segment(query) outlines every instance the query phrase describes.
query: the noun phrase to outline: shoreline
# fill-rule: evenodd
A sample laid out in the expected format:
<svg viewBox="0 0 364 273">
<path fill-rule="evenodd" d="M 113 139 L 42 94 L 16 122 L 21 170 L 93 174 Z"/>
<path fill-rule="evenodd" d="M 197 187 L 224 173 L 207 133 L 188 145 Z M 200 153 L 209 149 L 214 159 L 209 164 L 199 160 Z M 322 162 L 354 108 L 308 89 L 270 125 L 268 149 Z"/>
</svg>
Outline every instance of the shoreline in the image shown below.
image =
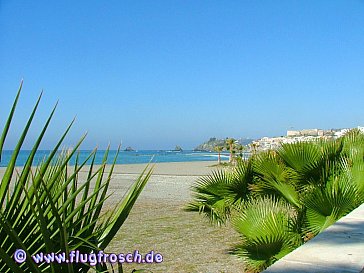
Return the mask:
<svg viewBox="0 0 364 273">
<path fill-rule="evenodd" d="M 129 152 L 120 152 L 116 158 L 117 150 L 109 150 L 106 164 L 112 164 L 116 159 L 116 164 L 128 164 L 133 164 L 164 163 L 173 163 L 196 162 L 210 161 L 211 162 L 217 162 L 218 158 L 218 153 L 188 151 L 180 152 L 157 151 L 145 150 L 147 151 Z M 69 162 L 70 165 L 74 165 L 77 157 L 79 161 L 79 164 L 85 161 L 86 166 L 90 164 L 93 158 L 89 158 L 92 152 L 85 150 L 81 150 L 72 156 Z M 36 153 L 33 161 L 32 166 L 37 166 L 49 156 L 50 151 L 42 150 Z M 24 166 L 31 151 L 24 150 L 20 150 L 15 166 L 20 167 Z M 8 165 L 12 156 L 12 150 L 3 151 L 0 164 L 0 168 Z M 95 164 L 102 164 L 105 155 L 105 151 L 97 151 L 94 155 Z M 228 160 L 228 155 L 221 155 L 222 161 Z M 59 150 L 58 155 L 62 152 Z M 56 154 L 55 159 L 58 158 Z"/>
<path fill-rule="evenodd" d="M 218 166 L 215 167 L 218 161 L 190 161 L 186 162 L 168 162 L 150 163 L 149 166 L 153 167 L 153 175 L 161 175 L 184 176 L 198 176 L 205 175 L 209 173 L 214 169 L 218 168 Z M 146 163 L 136 163 L 134 164 L 116 164 L 114 168 L 113 174 L 139 174 L 149 165 Z M 110 168 L 110 164 L 107 164 L 107 167 Z"/>
<path fill-rule="evenodd" d="M 113 173 L 115 175 L 122 174 L 135 175 L 139 174 L 148 166 L 154 166 L 153 175 L 164 175 L 187 176 L 198 176 L 205 175 L 211 172 L 211 170 L 220 168 L 217 164 L 217 160 L 215 161 L 197 161 L 175 162 L 169 162 L 147 163 L 138 163 L 116 164 L 115 165 Z M 81 173 L 86 172 L 90 165 L 85 165 L 80 171 Z M 6 166 L 0 166 L 0 175 L 3 175 L 6 168 Z M 106 170 L 108 171 L 112 164 L 106 164 Z M 16 166 L 16 169 L 20 170 L 24 166 Z M 100 164 L 95 164 L 94 169 L 100 166 Z M 32 166 L 32 168 L 36 168 L 36 166 Z"/>
</svg>

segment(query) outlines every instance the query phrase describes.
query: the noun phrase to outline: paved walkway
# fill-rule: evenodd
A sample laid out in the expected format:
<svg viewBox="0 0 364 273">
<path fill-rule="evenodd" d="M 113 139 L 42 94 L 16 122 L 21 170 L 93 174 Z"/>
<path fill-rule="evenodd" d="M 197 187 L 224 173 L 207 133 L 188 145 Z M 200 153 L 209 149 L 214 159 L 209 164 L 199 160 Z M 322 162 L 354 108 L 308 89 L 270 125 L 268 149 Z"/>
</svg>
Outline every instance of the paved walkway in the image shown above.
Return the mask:
<svg viewBox="0 0 364 273">
<path fill-rule="evenodd" d="M 364 203 L 362 205 L 347 215 L 305 244 L 284 257 L 263 272 L 267 273 L 296 273 L 300 272 L 325 273 L 364 273 Z"/>
</svg>

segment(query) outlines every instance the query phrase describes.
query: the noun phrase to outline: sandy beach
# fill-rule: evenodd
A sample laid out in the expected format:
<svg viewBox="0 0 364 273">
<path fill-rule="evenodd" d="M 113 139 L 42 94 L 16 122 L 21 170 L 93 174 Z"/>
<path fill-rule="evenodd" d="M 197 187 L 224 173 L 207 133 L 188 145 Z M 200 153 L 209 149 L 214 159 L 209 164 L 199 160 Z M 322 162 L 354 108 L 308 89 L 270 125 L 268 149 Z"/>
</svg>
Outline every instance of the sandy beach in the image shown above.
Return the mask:
<svg viewBox="0 0 364 273">
<path fill-rule="evenodd" d="M 130 272 L 134 269 L 147 269 L 155 273 L 160 272 L 191 272 L 212 273 L 223 272 L 230 273 L 243 272 L 243 264 L 239 259 L 226 253 L 233 244 L 239 242 L 239 236 L 230 226 L 222 227 L 212 226 L 207 219 L 197 213 L 185 212 L 183 208 L 191 198 L 190 187 L 199 176 L 207 174 L 217 167 L 209 167 L 216 162 L 185 162 L 181 163 L 159 163 L 155 165 L 154 173 L 134 207 L 129 217 L 107 251 L 125 253 L 137 250 L 141 253 L 147 253 L 152 250 L 161 253 L 164 259 L 162 263 L 156 264 L 123 264 L 124 272 Z M 120 165 L 116 166 L 110 188 L 114 194 L 107 204 L 111 204 L 116 200 L 120 200 L 126 189 L 146 165 L 141 163 L 131 165 Z"/>
<path fill-rule="evenodd" d="M 124 272 L 130 272 L 134 269 L 146 269 L 154 273 L 170 272 L 176 273 L 189 272 L 194 273 L 198 272 L 205 273 L 230 273 L 243 272 L 243 263 L 238 258 L 227 253 L 230 248 L 239 241 L 239 235 L 229 226 L 218 227 L 210 224 L 208 219 L 197 213 L 183 211 L 183 209 L 191 198 L 190 186 L 202 175 L 206 175 L 218 167 L 213 167 L 217 162 L 206 161 L 199 162 L 158 163 L 154 165 L 153 174 L 139 197 L 128 218 L 106 251 L 112 253 L 128 253 L 137 250 L 144 255 L 152 250 L 163 255 L 163 262 L 151 264 L 123 264 Z M 147 165 L 143 164 L 130 164 L 128 165 L 116 165 L 109 188 L 110 198 L 106 200 L 105 209 L 110 208 L 120 201 L 129 187 Z M 86 169 L 81 171 L 79 178 L 80 183 L 85 180 L 87 173 Z M 4 173 L 4 168 L 0 168 L 0 178 Z"/>
</svg>

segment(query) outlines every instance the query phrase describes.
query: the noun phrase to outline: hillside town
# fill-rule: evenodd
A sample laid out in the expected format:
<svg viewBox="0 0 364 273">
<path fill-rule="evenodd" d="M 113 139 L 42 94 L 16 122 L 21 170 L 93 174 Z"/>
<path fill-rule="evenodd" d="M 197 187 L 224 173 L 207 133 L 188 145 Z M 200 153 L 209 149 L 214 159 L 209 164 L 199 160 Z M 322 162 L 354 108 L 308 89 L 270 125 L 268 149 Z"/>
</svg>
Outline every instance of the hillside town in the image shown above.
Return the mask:
<svg viewBox="0 0 364 273">
<path fill-rule="evenodd" d="M 262 151 L 272 149 L 277 149 L 281 144 L 290 143 L 312 141 L 322 139 L 335 139 L 341 137 L 346 133 L 355 128 L 347 128 L 343 129 L 314 129 L 292 130 L 287 130 L 286 136 L 272 137 L 263 137 L 257 140 L 245 138 L 234 139 L 234 146 L 244 146 L 243 150 L 248 153 L 256 151 Z M 216 147 L 220 146 L 226 148 L 226 141 L 230 138 L 221 139 L 215 138 L 217 137 L 212 137 L 207 141 L 197 146 L 193 151 L 206 151 L 211 152 L 216 151 Z M 364 132 L 364 127 L 359 126 L 355 127 L 362 132 Z"/>
<path fill-rule="evenodd" d="M 293 130 L 288 130 L 286 136 L 274 137 L 264 137 L 260 139 L 254 141 L 250 144 L 250 148 L 253 149 L 266 150 L 279 148 L 280 144 L 310 141 L 321 139 L 335 139 L 341 137 L 350 130 L 354 128 L 347 128 L 343 129 L 330 129 L 326 130 L 320 129 L 315 129 Z M 364 132 L 364 127 L 358 126 L 357 129 Z"/>
</svg>

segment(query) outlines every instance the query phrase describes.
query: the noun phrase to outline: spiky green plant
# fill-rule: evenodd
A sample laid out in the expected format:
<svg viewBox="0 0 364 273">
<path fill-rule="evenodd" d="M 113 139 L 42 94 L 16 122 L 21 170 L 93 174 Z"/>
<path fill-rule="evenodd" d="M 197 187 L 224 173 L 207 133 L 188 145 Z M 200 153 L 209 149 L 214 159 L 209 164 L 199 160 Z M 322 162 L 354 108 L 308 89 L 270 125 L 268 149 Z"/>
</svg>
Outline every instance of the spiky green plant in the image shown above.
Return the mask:
<svg viewBox="0 0 364 273">
<path fill-rule="evenodd" d="M 48 263 L 36 264 L 30 256 L 39 252 L 54 253 L 64 252 L 68 253 L 76 249 L 83 253 L 95 252 L 106 248 L 127 218 L 132 208 L 151 175 L 152 169 L 148 167 L 142 172 L 116 207 L 110 212 L 106 213 L 102 211 L 105 200 L 109 197 L 107 192 L 118 153 L 116 155 L 109 171 L 106 171 L 106 163 L 108 159 L 109 147 L 106 151 L 101 166 L 95 166 L 96 148 L 84 161 L 80 161 L 77 152 L 85 136 L 68 152 L 59 153 L 59 148 L 72 125 L 73 120 L 46 159 L 36 167 L 32 167 L 35 155 L 51 120 L 56 107 L 52 111 L 50 115 L 33 146 L 24 166 L 19 170 L 15 167 L 19 153 L 35 114 L 41 98 L 40 96 L 21 135 L 1 178 L 0 193 L 0 272 L 12 272 L 16 273 L 27 272 L 39 273 L 44 272 L 62 272 L 69 273 L 90 271 L 90 265 L 79 263 Z M 3 148 L 22 88 L 21 84 L 0 139 L 0 156 Z M 24 249 L 27 258 L 23 264 L 16 263 L 13 256 L 16 249 Z M 107 264 L 97 264 L 94 270 L 98 272 L 107 272 Z M 76 155 L 76 161 L 74 166 L 70 167 L 70 159 Z M 80 171 L 87 171 L 86 179 L 81 178 Z M 117 270 L 122 272 L 121 264 Z M 90 159 L 91 163 L 87 165 Z"/>
</svg>

